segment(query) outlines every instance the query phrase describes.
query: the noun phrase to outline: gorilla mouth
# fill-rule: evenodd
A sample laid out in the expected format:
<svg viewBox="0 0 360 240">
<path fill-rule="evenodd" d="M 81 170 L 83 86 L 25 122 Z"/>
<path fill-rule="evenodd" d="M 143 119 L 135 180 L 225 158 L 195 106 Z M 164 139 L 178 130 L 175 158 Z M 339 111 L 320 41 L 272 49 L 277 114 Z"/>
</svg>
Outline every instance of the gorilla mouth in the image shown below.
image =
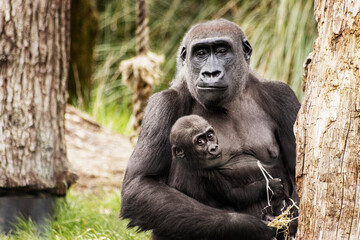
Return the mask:
<svg viewBox="0 0 360 240">
<path fill-rule="evenodd" d="M 197 89 L 201 90 L 212 91 L 224 91 L 229 87 L 225 86 L 197 86 Z"/>
<path fill-rule="evenodd" d="M 210 160 L 214 160 L 220 158 L 222 154 L 220 152 L 219 154 L 214 156 L 208 159 Z"/>
</svg>

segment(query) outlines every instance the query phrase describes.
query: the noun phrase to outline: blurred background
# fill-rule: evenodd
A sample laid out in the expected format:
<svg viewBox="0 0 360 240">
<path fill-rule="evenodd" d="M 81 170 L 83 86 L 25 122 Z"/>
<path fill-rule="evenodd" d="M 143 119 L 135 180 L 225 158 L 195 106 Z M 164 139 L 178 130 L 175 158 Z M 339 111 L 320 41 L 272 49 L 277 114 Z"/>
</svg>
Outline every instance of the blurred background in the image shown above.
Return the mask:
<svg viewBox="0 0 360 240">
<path fill-rule="evenodd" d="M 159 79 L 159 84 L 154 87 L 154 92 L 167 88 L 175 73 L 176 66 L 176 54 L 183 36 L 190 26 L 201 21 L 218 18 L 224 18 L 236 22 L 245 32 L 253 48 L 253 53 L 250 66 L 266 79 L 284 81 L 294 90 L 300 101 L 302 100 L 302 85 L 303 65 L 304 61 L 313 48 L 313 44 L 316 37 L 316 23 L 314 17 L 312 0 L 247 0 L 222 1 L 218 0 L 203 1 L 197 0 L 150 0 L 149 5 L 149 47 L 152 52 L 165 56 L 165 60 L 161 67 L 161 73 Z M 122 83 L 119 67 L 120 62 L 136 55 L 135 45 L 136 19 L 136 0 L 131 0 L 81 0 L 72 2 L 71 34 L 72 38 L 71 58 L 69 78 L 69 99 L 70 103 L 87 112 L 101 124 L 128 137 L 131 132 L 131 127 L 128 123 L 132 112 L 131 91 Z"/>
</svg>

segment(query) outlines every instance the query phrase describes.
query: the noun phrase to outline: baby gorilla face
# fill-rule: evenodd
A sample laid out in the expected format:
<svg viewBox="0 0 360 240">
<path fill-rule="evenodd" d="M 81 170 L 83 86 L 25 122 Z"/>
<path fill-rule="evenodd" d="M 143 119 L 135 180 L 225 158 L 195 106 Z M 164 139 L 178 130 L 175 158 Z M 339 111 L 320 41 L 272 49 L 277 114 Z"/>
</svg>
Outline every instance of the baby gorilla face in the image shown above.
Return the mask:
<svg viewBox="0 0 360 240">
<path fill-rule="evenodd" d="M 193 139 L 194 148 L 195 152 L 194 156 L 193 161 L 199 161 L 200 166 L 203 168 L 212 168 L 217 166 L 222 163 L 221 158 L 221 149 L 219 145 L 218 146 L 218 141 L 214 131 L 212 127 L 208 125 L 208 128 L 203 132 L 194 136 Z"/>
<path fill-rule="evenodd" d="M 213 128 L 206 120 L 199 116 L 195 115 L 190 115 L 181 118 L 175 123 L 171 131 L 170 140 L 172 147 L 173 156 L 180 160 L 191 167 L 196 168 L 213 168 L 224 164 L 221 155 L 221 149 L 218 144 L 218 140 Z"/>
</svg>

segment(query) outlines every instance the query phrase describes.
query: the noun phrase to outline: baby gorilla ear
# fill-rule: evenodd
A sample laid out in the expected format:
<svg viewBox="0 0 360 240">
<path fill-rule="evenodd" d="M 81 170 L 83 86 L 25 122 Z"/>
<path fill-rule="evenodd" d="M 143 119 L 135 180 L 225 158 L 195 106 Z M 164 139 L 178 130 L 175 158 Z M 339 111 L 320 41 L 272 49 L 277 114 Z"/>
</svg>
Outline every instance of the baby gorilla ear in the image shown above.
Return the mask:
<svg viewBox="0 0 360 240">
<path fill-rule="evenodd" d="M 179 158 L 183 158 L 185 157 L 185 153 L 184 153 L 183 149 L 179 148 L 180 147 L 173 146 L 172 148 L 173 156 L 175 156 Z"/>
</svg>

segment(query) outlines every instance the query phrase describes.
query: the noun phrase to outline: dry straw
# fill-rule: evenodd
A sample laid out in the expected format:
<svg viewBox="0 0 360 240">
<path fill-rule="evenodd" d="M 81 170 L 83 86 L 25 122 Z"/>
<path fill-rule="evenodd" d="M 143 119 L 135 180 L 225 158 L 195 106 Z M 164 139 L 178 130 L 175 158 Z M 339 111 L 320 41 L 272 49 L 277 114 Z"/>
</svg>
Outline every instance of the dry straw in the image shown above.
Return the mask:
<svg viewBox="0 0 360 240">
<path fill-rule="evenodd" d="M 299 209 L 295 202 L 291 199 L 289 199 L 292 203 L 292 205 L 288 206 L 284 211 L 268 224 L 268 226 L 277 228 L 277 234 L 279 233 L 283 233 L 284 235 L 284 240 L 289 240 L 290 238 L 290 228 L 291 222 L 297 219 L 297 217 L 293 218 L 293 210 L 291 209 L 295 208 Z M 262 165 L 259 160 L 257 163 L 259 168 L 261 171 L 266 181 L 267 198 L 268 204 L 269 205 L 265 207 L 271 207 L 271 200 L 270 193 L 268 192 L 273 192 L 269 185 L 269 179 L 273 179 L 273 178 Z"/>
<path fill-rule="evenodd" d="M 293 211 L 292 210 L 294 207 L 298 209 L 298 207 L 295 202 L 291 199 L 289 200 L 291 200 L 293 204 L 291 205 L 284 211 L 278 216 L 268 224 L 268 226 L 277 228 L 277 233 L 282 233 L 284 234 L 284 238 L 285 240 L 289 240 L 290 238 L 290 228 L 291 222 L 298 218 L 296 216 L 294 219 L 293 215 Z"/>
</svg>

